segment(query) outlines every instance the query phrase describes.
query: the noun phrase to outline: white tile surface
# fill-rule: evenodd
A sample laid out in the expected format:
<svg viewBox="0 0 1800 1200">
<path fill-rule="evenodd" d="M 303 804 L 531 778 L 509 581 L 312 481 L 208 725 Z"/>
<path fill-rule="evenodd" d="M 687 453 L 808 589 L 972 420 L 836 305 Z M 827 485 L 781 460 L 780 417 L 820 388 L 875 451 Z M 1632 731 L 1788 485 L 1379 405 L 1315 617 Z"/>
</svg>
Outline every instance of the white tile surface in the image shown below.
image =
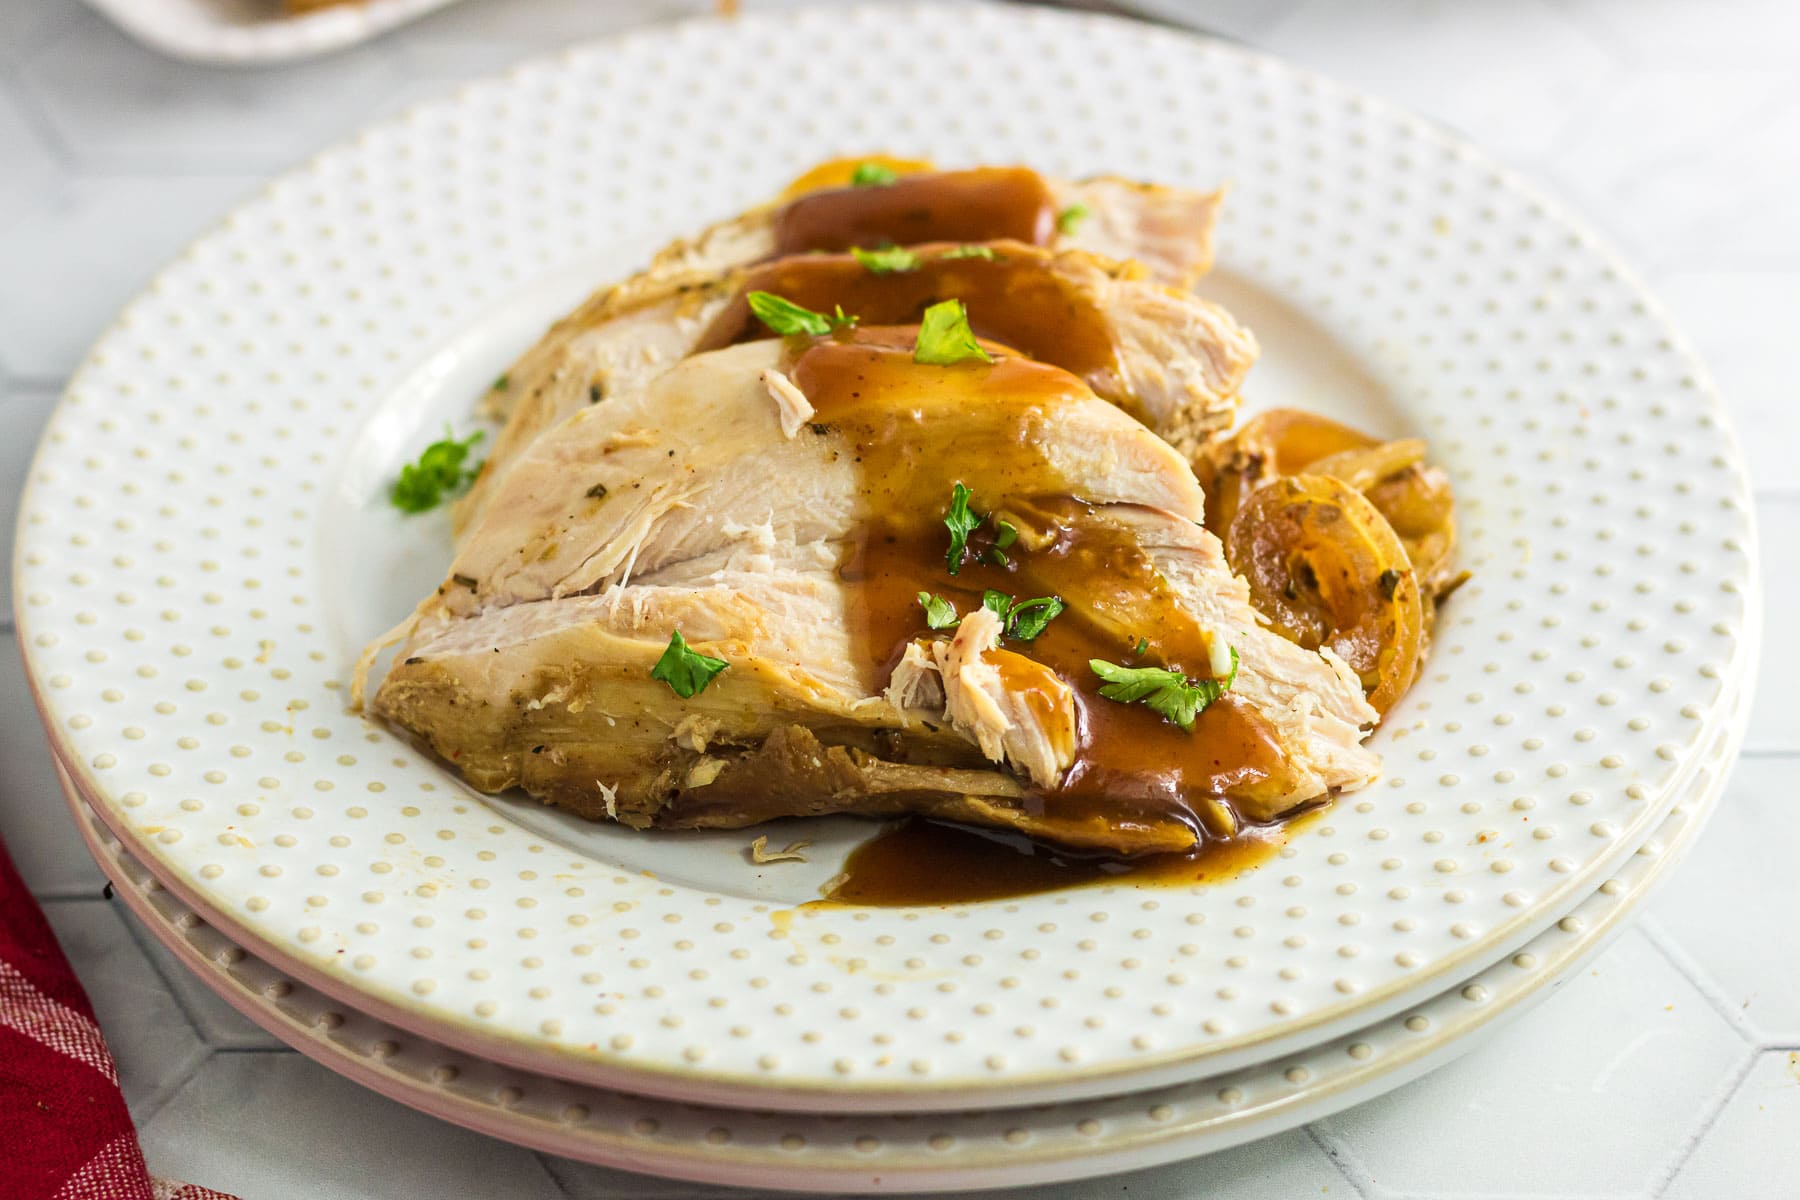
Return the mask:
<svg viewBox="0 0 1800 1200">
<path fill-rule="evenodd" d="M 206 1056 L 206 1049 L 125 927 L 113 904 L 98 897 L 46 904 L 44 912 L 86 992 L 117 1063 L 122 1092 L 135 1117 L 141 1118 L 155 1112 L 182 1078 Z"/>
<path fill-rule="evenodd" d="M 1577 114 L 1542 162 L 1596 224 L 1614 233 L 1640 267 L 1666 271 L 1789 269 L 1800 267 L 1800 222 L 1794 221 L 1791 199 L 1800 183 L 1800 75 L 1788 69 L 1670 70 L 1627 74 Z"/>
<path fill-rule="evenodd" d="M 25 882 L 37 896 L 60 897 L 97 897 L 106 880 L 85 849 L 62 797 L 43 732 L 25 682 L 18 645 L 10 632 L 0 633 L 0 835 Z"/>
<path fill-rule="evenodd" d="M 1439 0 L 1390 0 L 1374 20 L 1367 6 L 1330 0 L 1313 0 L 1258 38 L 1266 48 L 1332 72 L 1337 77 L 1446 122 L 1502 158 L 1516 160 L 1543 150 L 1584 103 L 1615 83 L 1620 67 L 1580 26 L 1544 0 L 1514 0 L 1506 4 L 1444 3 Z M 1530 62 L 1530 85 L 1521 87 L 1520 63 Z"/>
<path fill-rule="evenodd" d="M 160 174 L 178 171 L 278 169 L 359 124 L 397 77 L 383 50 L 366 47 L 299 65 L 263 70 L 177 66 L 137 45 L 100 16 L 87 13 L 27 61 L 20 77 L 75 163 L 93 170 L 139 170 Z"/>
<path fill-rule="evenodd" d="M 1796 404 L 1789 374 L 1792 347 L 1785 340 L 1770 337 L 1766 321 L 1755 318 L 1757 314 L 1800 313 L 1800 270 L 1680 271 L 1655 279 L 1656 294 L 1667 305 L 1706 362 L 1733 415 L 1758 488 L 1800 492 L 1800 404 Z M 1769 537 L 1780 538 L 1780 529 L 1769 529 Z"/>
<path fill-rule="evenodd" d="M 1792 925 L 1800 903 L 1800 782 L 1796 773 L 1800 758 L 1745 759 L 1736 769 L 1727 797 L 1687 864 L 1655 900 L 1645 922 L 1717 990 L 1718 1004 L 1765 1043 L 1800 1046 L 1800 956 L 1793 953 Z"/>
<path fill-rule="evenodd" d="M 1540 178 L 1613 236 L 1677 314 L 1735 408 L 1757 478 L 1771 616 L 1751 748 L 1788 756 L 1746 760 L 1715 826 L 1636 932 L 1568 987 L 1465 1062 L 1333 1122 L 1197 1162 L 1059 1188 L 993 1194 L 1076 1200 L 1298 1200 L 1301 1196 L 1653 1198 L 1679 1165 L 1669 1196 L 1692 1200 L 1759 1200 L 1800 1195 L 1793 1131 L 1800 1126 L 1800 1067 L 1781 1046 L 1800 1044 L 1800 969 L 1789 930 L 1800 907 L 1800 803 L 1790 778 L 1800 759 L 1800 711 L 1785 694 L 1800 665 L 1800 628 L 1779 618 L 1800 584 L 1800 414 L 1789 367 L 1800 305 L 1800 6 L 1788 0 L 1386 0 L 1152 0 L 1154 7 L 1302 61 L 1457 127 Z M 0 0 L 0 416 L 0 522 L 6 527 L 28 445 L 61 381 L 112 314 L 163 261 L 266 177 L 368 117 L 541 49 L 711 6 L 711 0 L 469 0 L 360 52 L 282 71 L 224 71 L 170 63 L 134 46 L 73 0 Z M 429 1119 L 367 1093 L 273 1044 L 144 940 L 119 910 L 94 898 L 101 882 L 66 817 L 9 640 L 0 649 L 0 833 L 38 894 L 72 898 L 48 906 L 122 1061 L 154 1169 L 260 1200 L 716 1197 L 743 1195 L 547 1160 Z"/>
<path fill-rule="evenodd" d="M 1800 1052 L 1774 1049 L 1761 1055 L 1664 1195 L 1669 1200 L 1792 1200 L 1800 1177 L 1800 1140 L 1793 1135 L 1800 1126 Z"/>
<path fill-rule="evenodd" d="M 1306 0 L 1134 0 L 1123 7 L 1174 22 L 1185 22 L 1192 27 L 1217 36 L 1252 44 L 1267 45 L 1269 32 L 1302 5 Z"/>
<path fill-rule="evenodd" d="M 1750 1052 L 1736 1032 L 1640 933 L 1632 931 L 1553 998 L 1471 1055 L 1401 1090 L 1321 1122 L 1326 1139 L 1345 1148 L 1364 1181 L 1385 1191 L 1436 1196 L 1649 1196 L 1681 1140 L 1711 1112 L 1709 1104 Z"/>
<path fill-rule="evenodd" d="M 56 169 L 54 156 L 32 124 L 30 117 L 19 98 L 0 85 L 0 163 L 4 168 L 0 173 L 0 228 L 31 207 L 54 176 Z"/>
<path fill-rule="evenodd" d="M 0 626 L 10 626 L 12 610 L 12 549 L 20 495 L 37 442 L 57 395 L 53 390 L 37 386 L 0 382 Z"/>
<path fill-rule="evenodd" d="M 427 16 L 394 42 L 393 53 L 407 75 L 459 80 L 503 69 L 528 55 L 550 51 L 575 41 L 617 32 L 651 22 L 677 19 L 706 11 L 706 0 L 643 0 L 630 8 L 581 0 L 526 0 L 501 5 L 455 4 Z"/>
<path fill-rule="evenodd" d="M 130 934 L 153 966 L 190 1023 L 210 1048 L 233 1050 L 285 1050 L 286 1044 L 242 1015 L 188 969 L 145 928 L 133 913 L 121 907 L 120 913 Z"/>
<path fill-rule="evenodd" d="M 0 63 L 17 62 L 29 56 L 40 48 L 44 41 L 76 19 L 79 9 L 67 0 L 6 0 L 0 6 Z"/>
<path fill-rule="evenodd" d="M 1800 7 L 1787 0 L 1564 0 L 1563 7 L 1575 18 L 1588 22 L 1596 35 L 1632 65 L 1642 68 L 1732 68 L 1752 65 L 1791 70 L 1800 47 Z"/>
<path fill-rule="evenodd" d="M 252 175 L 176 177 L 65 177 L 42 192 L 35 208 L 0 230 L 0 262 L 6 263 L 10 284 L 0 287 L 0 367 L 14 375 L 47 382 L 65 377 L 120 307 L 173 255 L 254 189 L 259 181 Z"/>
<path fill-rule="evenodd" d="M 435 1200 L 452 1197 L 553 1200 L 563 1194 L 534 1155 L 525 1150 L 468 1132 L 391 1103 L 294 1053 L 224 1052 L 213 1055 L 139 1131 L 151 1173 L 195 1181 L 249 1200 Z"/>
</svg>

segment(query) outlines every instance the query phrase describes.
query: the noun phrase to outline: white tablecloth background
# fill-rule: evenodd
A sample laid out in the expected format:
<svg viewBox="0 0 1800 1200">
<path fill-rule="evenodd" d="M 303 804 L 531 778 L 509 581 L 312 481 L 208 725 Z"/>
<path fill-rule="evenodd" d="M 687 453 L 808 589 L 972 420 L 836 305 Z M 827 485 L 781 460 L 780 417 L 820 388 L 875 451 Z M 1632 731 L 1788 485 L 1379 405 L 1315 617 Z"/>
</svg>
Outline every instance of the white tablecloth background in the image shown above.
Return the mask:
<svg viewBox="0 0 1800 1200">
<path fill-rule="evenodd" d="M 1800 5 L 1783 0 L 1145 0 L 1215 32 L 1286 56 L 1443 121 L 1561 195 L 1628 253 L 1703 352 L 1733 409 L 1755 474 L 1770 611 L 1759 705 L 1725 804 L 1699 849 L 1641 919 L 1591 969 L 1476 1053 L 1394 1094 L 1308 1128 L 1201 1161 L 1035 1192 L 1059 1200 L 1098 1198 L 1535 1197 L 1751 1199 L 1800 1197 L 1800 807 L 1787 772 L 1800 765 L 1800 710 L 1790 696 L 1800 665 L 1800 627 L 1787 620 L 1800 579 L 1800 394 L 1793 365 L 1800 324 Z M 173 64 L 138 46 L 73 0 L 0 0 L 0 568 L 0 629 L 10 632 L 10 536 L 18 488 L 45 414 L 87 344 L 156 267 L 274 172 L 372 119 L 542 49 L 695 11 L 701 0 L 469 0 L 382 41 L 317 63 L 253 72 Z M 430 1119 L 360 1089 L 276 1043 L 192 980 L 102 889 L 59 796 L 10 638 L 0 638 L 0 830 L 89 991 L 113 1050 L 153 1170 L 260 1200 L 710 1197 L 744 1193 L 656 1181 L 534 1154 Z"/>
</svg>

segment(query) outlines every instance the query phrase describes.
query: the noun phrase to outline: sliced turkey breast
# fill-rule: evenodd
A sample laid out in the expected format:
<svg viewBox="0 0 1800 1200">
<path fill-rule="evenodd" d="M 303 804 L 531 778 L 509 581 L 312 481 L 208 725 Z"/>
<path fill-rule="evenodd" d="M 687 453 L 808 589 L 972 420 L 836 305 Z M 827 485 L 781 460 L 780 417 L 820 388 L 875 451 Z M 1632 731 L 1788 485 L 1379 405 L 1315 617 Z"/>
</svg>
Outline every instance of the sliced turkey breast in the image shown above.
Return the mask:
<svg viewBox="0 0 1800 1200">
<path fill-rule="evenodd" d="M 1255 822 L 1374 777 L 1379 761 L 1360 742 L 1374 715 L 1349 671 L 1266 630 L 1202 521 L 1204 500 L 1183 456 L 1071 373 L 988 346 L 995 361 L 926 366 L 912 360 L 913 329 L 866 328 L 826 338 L 742 343 L 688 357 L 635 392 L 577 410 L 524 449 L 458 551 L 447 580 L 421 607 L 372 707 L 422 738 L 482 790 L 519 786 L 551 803 L 640 827 L 731 827 L 819 812 L 917 813 L 1022 832 L 1057 844 L 1124 854 L 1192 848 L 1218 803 Z M 1238 656 L 1235 680 L 1184 729 L 1148 706 L 1104 697 L 1090 659 L 1190 680 L 1210 680 L 1228 648 Z M 679 634 L 692 653 L 728 664 L 690 696 L 652 674 Z M 1000 600 L 1057 596 L 1064 611 L 1034 633 L 1001 616 Z M 954 550 L 944 518 L 963 494 L 977 525 Z M 961 622 L 930 629 L 920 592 L 947 602 Z M 790 387 L 813 411 L 797 426 Z"/>
<path fill-rule="evenodd" d="M 818 313 L 842 310 L 872 325 L 914 323 L 929 304 L 950 297 L 963 299 L 977 333 L 1080 375 L 1097 394 L 1134 415 L 1187 453 L 1231 423 L 1241 383 L 1257 355 L 1256 339 L 1217 305 L 1153 281 L 1137 265 L 1119 265 L 1080 250 L 1054 252 L 1016 241 L 983 243 L 978 254 L 960 243 L 918 246 L 905 269 L 874 270 L 849 254 L 812 254 L 780 259 L 702 283 L 674 284 L 657 293 L 639 285 L 590 303 L 560 323 L 506 374 L 509 417 L 474 488 L 459 502 L 455 515 L 459 532 L 472 525 L 521 451 L 543 432 L 580 408 L 640 392 L 648 382 L 689 353 L 774 334 L 750 313 L 745 296 L 756 291 L 772 292 Z"/>
<path fill-rule="evenodd" d="M 693 238 L 674 242 L 654 257 L 647 276 L 713 275 L 742 265 L 789 254 L 935 242 L 979 242 L 1008 239 L 1059 249 L 1084 249 L 1112 259 L 1137 259 L 1162 282 L 1181 288 L 1191 287 L 1213 264 L 1212 239 L 1223 192 L 1176 188 L 1104 176 L 1078 181 L 1053 180 L 1025 167 L 983 167 L 905 174 L 882 186 L 810 189 L 713 225 Z"/>
</svg>

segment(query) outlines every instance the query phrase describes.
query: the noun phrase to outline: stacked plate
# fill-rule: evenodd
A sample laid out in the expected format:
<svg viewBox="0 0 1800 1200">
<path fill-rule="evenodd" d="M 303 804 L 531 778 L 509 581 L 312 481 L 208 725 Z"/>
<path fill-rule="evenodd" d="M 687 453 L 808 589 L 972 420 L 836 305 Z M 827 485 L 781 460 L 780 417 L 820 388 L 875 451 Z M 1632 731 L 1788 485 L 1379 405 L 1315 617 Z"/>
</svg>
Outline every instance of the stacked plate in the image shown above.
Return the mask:
<svg viewBox="0 0 1800 1200">
<path fill-rule="evenodd" d="M 17 605 L 33 686 L 90 844 L 150 926 L 237 1006 L 331 1067 L 443 1117 L 557 1152 L 666 1175 L 845 1192 L 1017 1184 L 1141 1166 L 1264 1135 L 1382 1091 L 1449 1057 L 1592 953 L 1694 836 L 1734 754 L 1760 626 L 1748 488 L 1727 422 L 1698 365 L 1636 282 L 1587 235 L 1479 154 L 1415 119 L 1243 50 L 1121 22 L 1008 8 L 883 6 L 682 25 L 569 52 L 413 111 L 285 176 L 172 265 L 100 341 L 54 416 L 22 507 Z M 1456 482 L 1467 583 L 1444 612 L 1425 676 L 1376 734 L 1385 778 L 1297 830 L 1267 863 L 1204 887 L 1095 886 L 989 903 L 906 909 L 806 906 L 868 827 L 821 822 L 807 863 L 752 864 L 742 835 L 647 836 L 566 819 L 529 802 L 475 795 L 409 743 L 347 709 L 347 674 L 359 648 L 434 585 L 448 555 L 448 529 L 386 508 L 384 483 L 562 310 L 671 236 L 753 202 L 813 160 L 871 148 L 953 162 L 1021 160 L 1068 177 L 1106 171 L 1194 186 L 1235 183 L 1208 292 L 1254 328 L 1265 346 L 1249 400 L 1319 408 L 1385 433 L 1418 432 Z"/>
</svg>

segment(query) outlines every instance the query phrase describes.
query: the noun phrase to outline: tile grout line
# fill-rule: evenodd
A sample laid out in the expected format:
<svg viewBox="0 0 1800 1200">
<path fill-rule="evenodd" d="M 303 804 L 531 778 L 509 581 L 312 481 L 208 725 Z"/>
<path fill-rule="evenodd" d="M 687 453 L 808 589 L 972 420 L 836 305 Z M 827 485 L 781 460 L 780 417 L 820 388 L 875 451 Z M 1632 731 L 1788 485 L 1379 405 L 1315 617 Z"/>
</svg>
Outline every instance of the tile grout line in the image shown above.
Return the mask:
<svg viewBox="0 0 1800 1200">
<path fill-rule="evenodd" d="M 59 906 L 86 903 L 105 903 L 109 898 L 96 892 L 88 892 L 64 894 L 49 893 L 41 894 L 33 892 L 33 896 L 41 905 L 50 904 Z"/>
<path fill-rule="evenodd" d="M 302 1052 L 284 1043 L 276 1046 L 212 1046 L 208 1043 L 213 1056 L 232 1055 L 300 1055 Z M 310 1061 L 319 1062 L 309 1056 L 305 1056 Z"/>
<path fill-rule="evenodd" d="M 542 1151 L 532 1150 L 531 1156 L 560 1194 L 566 1197 L 573 1196 L 568 1184 L 552 1165 L 552 1161 L 557 1158 Z"/>
<path fill-rule="evenodd" d="M 162 956 L 152 952 L 149 944 L 154 940 L 132 912 L 121 904 L 118 909 L 130 937 L 170 996 L 176 1007 L 203 1046 L 216 1053 L 223 1048 L 213 1045 L 190 1003 L 158 960 Z M 172 953 L 158 944 L 156 948 L 166 955 Z M 176 959 L 175 964 L 178 969 L 188 970 Z"/>
<path fill-rule="evenodd" d="M 128 1110 L 133 1124 L 141 1131 L 190 1082 L 197 1076 L 200 1070 L 212 1057 L 215 1051 L 201 1038 L 196 1051 L 171 1078 L 160 1083 L 149 1098 L 139 1108 Z"/>
<path fill-rule="evenodd" d="M 59 169 L 71 173 L 77 168 L 73 156 L 31 87 L 26 84 L 22 64 L 0 73 L 0 91 L 12 98 L 39 147 L 46 152 Z M 57 31 L 56 35 L 28 52 L 33 55 L 41 53 L 44 48 L 62 36 L 65 31 Z"/>
<path fill-rule="evenodd" d="M 1680 947 L 1676 940 L 1663 930 L 1652 913 L 1644 912 L 1636 922 L 1636 927 L 1658 952 L 1700 995 L 1705 1002 L 1751 1047 L 1760 1050 L 1763 1045 L 1740 1006 L 1734 1007 L 1731 999 L 1710 975 Z"/>
<path fill-rule="evenodd" d="M 1763 1051 L 1752 1047 L 1745 1056 L 1741 1064 L 1714 1093 L 1715 1100 L 1696 1128 L 1682 1140 L 1673 1159 L 1652 1185 L 1650 1197 L 1661 1197 L 1673 1184 L 1702 1142 L 1710 1132 L 1753 1070 Z"/>
<path fill-rule="evenodd" d="M 1305 1125 L 1304 1131 L 1315 1146 L 1327 1159 L 1358 1196 L 1366 1200 L 1372 1200 L 1378 1193 L 1370 1190 L 1373 1186 L 1373 1175 L 1350 1150 L 1347 1145 L 1325 1132 L 1320 1121 Z"/>
</svg>

